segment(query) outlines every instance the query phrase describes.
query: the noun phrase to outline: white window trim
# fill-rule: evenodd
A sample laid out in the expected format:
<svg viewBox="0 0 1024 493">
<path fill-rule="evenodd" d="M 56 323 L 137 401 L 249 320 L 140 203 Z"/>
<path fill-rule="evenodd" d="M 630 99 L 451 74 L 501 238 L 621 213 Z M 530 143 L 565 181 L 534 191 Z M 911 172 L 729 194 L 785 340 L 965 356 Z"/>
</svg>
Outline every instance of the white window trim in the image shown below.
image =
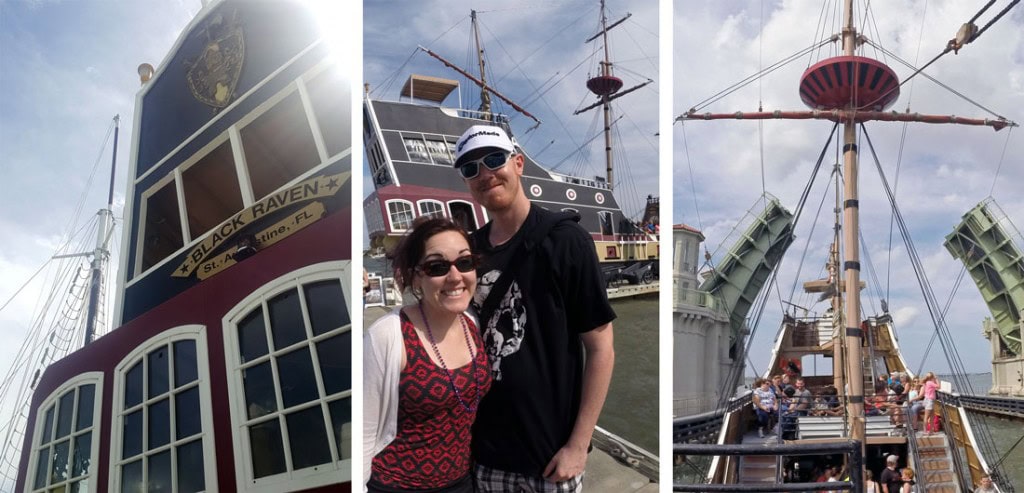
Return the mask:
<svg viewBox="0 0 1024 493">
<path fill-rule="evenodd" d="M 46 397 L 36 410 L 36 419 L 30 443 L 30 459 L 25 473 L 24 492 L 30 493 L 34 490 L 33 486 L 37 467 L 40 435 L 45 424 L 45 411 L 51 405 L 56 405 L 60 397 L 68 391 L 83 385 L 91 384 L 95 385 L 92 432 L 90 452 L 90 462 L 87 473 L 80 477 L 93 479 L 88 484 L 87 493 L 97 493 L 97 480 L 99 448 L 102 430 L 103 376 L 103 372 L 87 372 L 75 376 L 68 380 Z M 74 425 L 77 420 L 77 404 L 71 431 L 74 436 Z M 55 410 L 53 426 L 56 426 L 57 412 Z M 69 462 L 72 460 L 69 447 Z M 47 486 L 44 490 L 50 490 Z"/>
<path fill-rule="evenodd" d="M 213 415 L 210 385 L 208 349 L 205 326 L 192 324 L 172 328 L 164 331 L 141 344 L 121 360 L 115 368 L 113 391 L 111 402 L 111 427 L 108 466 L 109 476 L 108 481 L 109 491 L 120 491 L 120 470 L 115 464 L 121 461 L 123 417 L 121 410 L 125 385 L 125 373 L 137 362 L 155 347 L 183 340 L 194 340 L 196 344 L 196 354 L 200 400 L 200 409 L 202 428 L 201 435 L 203 454 L 205 491 L 217 491 L 216 456 L 213 427 Z M 177 477 L 173 466 L 176 462 L 176 455 L 172 454 L 172 478 Z M 172 428 L 171 435 L 171 444 L 175 441 Z M 173 384 L 167 395 L 173 394 Z M 144 450 L 142 457 L 148 457 Z"/>
<path fill-rule="evenodd" d="M 447 210 L 449 219 L 454 217 L 454 215 L 451 208 L 452 204 L 463 204 L 469 207 L 470 212 L 472 213 L 476 228 L 482 228 L 489 220 L 485 209 L 481 208 L 483 211 L 483 221 L 481 222 L 477 216 L 477 210 L 473 203 L 468 201 L 455 199 L 457 200 L 451 200 L 447 202 Z"/>
<path fill-rule="evenodd" d="M 223 132 L 212 138 L 210 142 L 180 164 L 154 185 L 143 192 L 139 216 L 140 220 L 139 233 L 136 238 L 136 248 L 135 265 L 131 267 L 135 274 L 125 287 L 131 286 L 185 251 L 189 250 L 218 228 L 213 228 L 195 235 L 188 230 L 187 213 L 187 205 L 184 200 L 181 177 L 182 173 L 225 142 L 230 140 L 233 158 L 243 201 L 243 210 L 265 197 L 255 197 L 251 187 L 251 180 L 246 166 L 243 174 L 237 168 L 246 165 L 240 134 L 244 128 L 289 96 L 298 91 L 300 82 L 311 79 L 330 66 L 330 61 L 322 61 L 291 81 L 275 94 L 269 97 Z M 182 223 L 183 237 L 183 246 L 146 270 L 142 270 L 142 259 L 145 235 L 146 199 L 161 188 L 168 180 L 175 180 L 179 199 L 178 208 Z M 320 139 L 317 149 L 321 161 L 303 173 L 271 192 L 272 194 L 288 188 L 310 177 L 329 165 L 352 154 L 352 146 L 332 156 L 322 159 L 325 152 L 321 154 L 322 135 L 317 127 L 310 127 L 315 143 Z M 182 144 L 144 175 L 135 181 L 136 185 L 167 159 L 181 151 L 185 144 Z M 308 118 L 316 118 L 309 111 L 310 107 L 300 94 L 300 100 Z M 201 130 L 187 141 L 189 142 L 203 131 Z M 230 217 L 220 224 L 230 221 Z"/>
<path fill-rule="evenodd" d="M 351 260 L 325 262 L 312 265 L 296 270 L 267 283 L 253 292 L 229 311 L 222 319 L 225 357 L 234 453 L 236 484 L 239 492 L 266 493 L 301 490 L 350 481 L 354 455 L 350 453 L 350 458 L 313 467 L 283 473 L 254 480 L 248 434 L 245 430 L 246 415 L 244 391 L 240 369 L 242 365 L 237 349 L 237 323 L 242 315 L 248 313 L 264 300 L 303 284 L 332 279 L 340 281 L 350 319 L 355 316 L 353 312 L 353 294 L 351 290 Z M 341 393 L 341 398 L 353 400 L 352 389 Z M 285 455 L 290 454 L 286 439 L 283 443 Z M 314 371 L 319 372 L 319 368 L 314 367 Z"/>
<path fill-rule="evenodd" d="M 408 231 L 408 228 L 397 229 L 394 224 L 389 205 L 392 203 L 403 203 L 408 205 L 412 214 L 412 221 L 418 216 L 416 215 L 417 209 L 416 204 L 410 201 L 402 199 L 390 199 L 384 202 L 384 211 L 386 215 L 388 227 L 391 232 L 396 233 Z"/>
<path fill-rule="evenodd" d="M 438 211 L 432 211 L 431 214 L 435 212 L 440 212 L 443 217 L 450 217 L 450 214 L 447 209 L 444 203 L 440 201 L 432 199 L 425 199 L 417 201 L 416 206 L 417 217 L 422 216 L 427 214 L 423 210 L 422 206 L 425 204 L 435 204 L 440 207 Z"/>
</svg>

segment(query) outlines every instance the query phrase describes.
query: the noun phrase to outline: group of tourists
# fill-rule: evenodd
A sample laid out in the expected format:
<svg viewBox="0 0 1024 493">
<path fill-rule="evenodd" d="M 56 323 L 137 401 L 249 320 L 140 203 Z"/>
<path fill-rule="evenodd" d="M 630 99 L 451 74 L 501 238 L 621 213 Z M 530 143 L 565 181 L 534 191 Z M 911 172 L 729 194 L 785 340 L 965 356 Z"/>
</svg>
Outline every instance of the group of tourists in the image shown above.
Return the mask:
<svg viewBox="0 0 1024 493">
<path fill-rule="evenodd" d="M 580 492 L 592 435 L 609 387 L 614 361 L 612 320 L 616 317 L 608 301 L 593 242 L 573 214 L 550 212 L 528 201 L 521 184 L 525 159 L 501 127 L 477 125 L 468 129 L 457 141 L 455 167 L 475 200 L 485 208 L 491 221 L 471 235 L 445 217 L 417 221 L 392 254 L 397 284 L 417 299 L 376 321 L 364 334 L 364 491 L 454 493 L 483 492 Z"/>
<path fill-rule="evenodd" d="M 759 378 L 755 380 L 752 399 L 758 422 L 759 437 L 782 432 L 783 438 L 789 438 L 790 433 L 795 435 L 797 417 L 809 415 L 812 411 L 814 402 L 811 392 L 807 389 L 805 379 L 798 377 L 794 380 L 787 375 L 776 375 L 769 379 Z"/>
</svg>

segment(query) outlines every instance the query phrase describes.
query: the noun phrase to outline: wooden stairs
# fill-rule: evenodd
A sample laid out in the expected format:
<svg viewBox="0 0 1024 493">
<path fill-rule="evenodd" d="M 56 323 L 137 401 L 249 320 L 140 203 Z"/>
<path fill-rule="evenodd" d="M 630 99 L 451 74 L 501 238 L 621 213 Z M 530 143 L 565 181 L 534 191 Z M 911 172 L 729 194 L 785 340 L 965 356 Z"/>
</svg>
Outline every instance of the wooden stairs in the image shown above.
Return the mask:
<svg viewBox="0 0 1024 493">
<path fill-rule="evenodd" d="M 918 454 L 918 463 L 915 469 L 917 476 L 923 480 L 925 486 L 924 493 L 962 493 L 956 477 L 948 439 L 943 432 L 929 435 L 920 434 L 916 435 Z"/>
<path fill-rule="evenodd" d="M 777 467 L 776 464 L 778 457 L 769 455 L 763 456 L 741 456 L 739 466 L 739 483 L 743 484 L 762 483 L 777 483 L 776 474 Z"/>
</svg>

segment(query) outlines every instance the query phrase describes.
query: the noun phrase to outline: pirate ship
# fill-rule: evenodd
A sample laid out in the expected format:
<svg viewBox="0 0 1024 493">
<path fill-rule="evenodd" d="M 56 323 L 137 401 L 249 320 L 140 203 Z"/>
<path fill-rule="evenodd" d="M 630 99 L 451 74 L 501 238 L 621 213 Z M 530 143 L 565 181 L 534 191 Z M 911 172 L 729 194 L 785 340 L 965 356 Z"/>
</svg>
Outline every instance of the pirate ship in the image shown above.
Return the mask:
<svg viewBox="0 0 1024 493">
<path fill-rule="evenodd" d="M 84 346 L 40 369 L 32 381 L 32 399 L 4 450 L 18 465 L 16 492 L 175 491 L 350 491 L 351 463 L 350 205 L 351 141 L 350 82 L 325 41 L 317 17 L 308 5 L 294 1 L 254 2 L 222 0 L 204 3 L 161 64 L 139 66 L 142 87 L 136 98 L 116 308 L 110 333 L 85 335 Z M 28 362 L 49 362 L 56 339 L 83 340 L 78 333 L 56 334 L 59 328 L 42 327 L 45 343 L 32 349 L 43 355 Z M 96 251 L 109 254 L 109 211 Z"/>
</svg>

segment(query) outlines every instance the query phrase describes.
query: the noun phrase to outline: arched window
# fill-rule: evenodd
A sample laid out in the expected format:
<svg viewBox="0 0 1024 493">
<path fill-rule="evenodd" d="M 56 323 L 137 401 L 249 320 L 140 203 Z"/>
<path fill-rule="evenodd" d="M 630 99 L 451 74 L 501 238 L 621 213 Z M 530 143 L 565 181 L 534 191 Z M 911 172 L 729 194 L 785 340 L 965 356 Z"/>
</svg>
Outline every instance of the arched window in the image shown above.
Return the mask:
<svg viewBox="0 0 1024 493">
<path fill-rule="evenodd" d="M 444 205 L 441 201 L 427 199 L 418 201 L 418 205 L 420 216 L 445 217 Z"/>
<path fill-rule="evenodd" d="M 117 365 L 115 375 L 111 447 L 111 468 L 110 491 L 170 491 L 185 493 L 214 490 L 216 486 L 209 381 L 205 330 L 203 326 L 189 325 L 167 330 L 143 343 Z"/>
<path fill-rule="evenodd" d="M 77 376 L 67 382 L 51 394 L 38 409 L 32 443 L 32 453 L 29 469 L 30 473 L 26 485 L 26 492 L 72 491 L 84 493 L 97 491 L 95 485 L 95 458 L 98 454 L 99 430 L 97 419 L 100 415 L 102 390 L 102 372 L 92 372 Z"/>
<path fill-rule="evenodd" d="M 238 487 L 239 491 L 275 492 L 317 487 L 349 480 L 351 464 L 351 323 L 346 294 L 349 276 L 349 261 L 320 264 L 296 271 L 259 289 L 228 313 L 224 319 L 225 347 Z"/>
<path fill-rule="evenodd" d="M 386 201 L 391 232 L 402 232 L 410 228 L 414 219 L 413 204 L 406 200 L 395 199 Z"/>
<path fill-rule="evenodd" d="M 458 200 L 448 201 L 448 205 L 452 220 L 457 224 L 464 228 L 468 232 L 474 231 L 479 227 L 474 212 L 473 205 L 469 202 Z"/>
</svg>

